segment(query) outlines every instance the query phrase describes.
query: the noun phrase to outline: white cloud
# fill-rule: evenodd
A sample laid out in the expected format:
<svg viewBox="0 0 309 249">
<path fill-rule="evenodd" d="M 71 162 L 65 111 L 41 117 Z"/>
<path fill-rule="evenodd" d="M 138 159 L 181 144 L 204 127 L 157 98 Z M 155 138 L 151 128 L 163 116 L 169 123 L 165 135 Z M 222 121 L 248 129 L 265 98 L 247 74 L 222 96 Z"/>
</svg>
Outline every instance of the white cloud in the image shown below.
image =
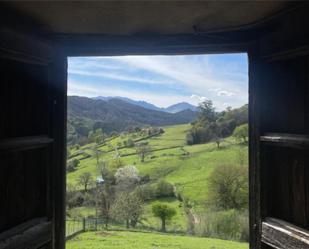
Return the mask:
<svg viewBox="0 0 309 249">
<path fill-rule="evenodd" d="M 193 95 L 190 96 L 190 98 L 198 102 L 199 103 L 203 102 L 204 101 L 208 99 L 204 96 L 201 96 L 193 94 Z"/>
<path fill-rule="evenodd" d="M 247 92 L 246 88 L 247 84 L 247 75 L 237 73 L 236 71 L 233 78 L 232 73 L 229 68 L 229 63 L 227 62 L 220 68 L 216 67 L 206 55 L 198 60 L 188 60 L 186 56 L 125 56 L 123 57 L 114 57 L 114 59 L 132 66 L 152 72 L 156 73 L 174 80 L 183 85 L 190 88 L 192 92 L 200 93 L 201 92 L 206 94 L 214 88 L 220 88 L 220 93 L 216 96 L 232 96 L 238 93 L 247 96 Z M 228 77 L 224 75 L 225 72 L 229 72 Z M 239 85 L 242 85 L 246 87 L 240 87 Z"/>
<path fill-rule="evenodd" d="M 229 60 L 218 62 L 214 62 L 211 55 L 203 56 L 129 56 L 78 58 L 78 60 L 69 60 L 69 73 L 75 75 L 84 76 L 88 82 L 76 84 L 70 83 L 69 88 L 70 92 L 80 93 L 77 95 L 95 96 L 100 95 L 121 96 L 148 101 L 160 106 L 166 106 L 177 102 L 184 101 L 194 104 L 197 104 L 206 99 L 212 100 L 217 109 L 225 109 L 227 102 L 229 106 L 236 107 L 240 106 L 248 102 L 248 77 L 244 69 L 239 70 L 238 66 L 233 61 Z M 119 89 L 114 86 L 101 88 L 97 86 L 93 86 L 88 76 L 92 76 L 104 78 L 104 83 L 109 80 L 125 81 L 134 83 L 159 85 L 162 90 L 155 92 L 146 92 L 136 88 L 128 91 Z M 182 93 L 170 95 L 164 93 L 164 86 L 170 85 L 176 91 L 180 89 Z"/>
<path fill-rule="evenodd" d="M 221 90 L 217 92 L 217 95 L 220 96 L 225 96 L 230 97 L 235 95 L 235 93 L 223 90 Z"/>
<path fill-rule="evenodd" d="M 121 74 L 105 72 L 97 72 L 82 70 L 74 69 L 69 69 L 67 73 L 72 74 L 86 76 L 93 76 L 111 79 L 125 81 L 130 81 L 143 83 L 156 84 L 164 84 L 171 83 L 166 80 L 164 81 L 144 78 L 127 75 L 123 73 Z"/>
</svg>

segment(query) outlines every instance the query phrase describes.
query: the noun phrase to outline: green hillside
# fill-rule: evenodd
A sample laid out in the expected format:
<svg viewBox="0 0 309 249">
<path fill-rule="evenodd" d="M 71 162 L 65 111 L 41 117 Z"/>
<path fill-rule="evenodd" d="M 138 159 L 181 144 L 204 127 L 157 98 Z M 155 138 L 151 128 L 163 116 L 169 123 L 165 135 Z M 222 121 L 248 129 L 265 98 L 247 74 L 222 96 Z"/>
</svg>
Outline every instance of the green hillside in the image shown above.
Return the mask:
<svg viewBox="0 0 309 249">
<path fill-rule="evenodd" d="M 102 232 L 90 232 L 79 235 L 73 239 L 68 241 L 66 245 L 66 249 L 124 249 L 122 248 L 131 249 L 203 249 L 247 249 L 249 244 L 245 243 L 235 242 L 216 239 L 203 238 L 184 236 L 179 236 L 155 233 L 139 232 L 106 231 Z"/>
<path fill-rule="evenodd" d="M 151 147 L 153 151 L 151 155 L 147 156 L 144 163 L 141 163 L 134 148 L 126 148 L 118 149 L 121 162 L 125 165 L 135 165 L 138 169 L 141 175 L 149 175 L 153 183 L 163 178 L 176 185 L 178 191 L 182 192 L 189 199 L 197 202 L 205 200 L 207 196 L 207 178 L 212 169 L 216 166 L 222 164 L 237 164 L 241 153 L 247 161 L 247 147 L 238 143 L 232 138 L 227 138 L 222 144 L 219 151 L 214 143 L 187 146 L 185 142 L 186 131 L 190 128 L 190 125 L 176 125 L 174 126 L 164 127 L 164 133 L 160 135 L 145 139 Z M 85 172 L 90 172 L 95 176 L 99 175 L 96 165 L 96 159 L 91 148 L 95 144 L 88 144 L 76 150 L 72 150 L 71 155 L 79 151 L 83 151 L 93 157 L 81 160 L 77 170 L 67 174 L 67 180 L 68 184 L 78 185 L 78 177 Z M 98 148 L 103 152 L 99 160 L 113 161 L 116 153 L 114 149 L 110 150 L 106 144 Z M 109 143 L 113 146 L 130 138 L 140 139 L 141 137 L 134 134 L 130 134 L 114 138 Z M 82 159 L 83 154 L 73 158 Z"/>
<path fill-rule="evenodd" d="M 159 126 L 177 124 L 183 124 L 188 123 L 196 119 L 198 113 L 191 110 L 184 109 L 176 113 L 169 113 L 162 110 L 152 110 L 129 102 L 119 98 L 112 98 L 107 100 L 95 99 L 77 96 L 68 96 L 68 143 L 74 143 L 79 136 L 87 136 L 90 131 L 100 128 L 104 130 L 104 132 L 108 133 L 126 131 L 130 130 L 131 127 L 148 125 L 155 126 Z M 191 105 L 186 107 L 190 109 Z"/>
<path fill-rule="evenodd" d="M 140 133 L 131 133 L 122 135 L 107 139 L 107 142 L 97 148 L 101 151 L 100 160 L 108 162 L 109 168 L 114 163 L 116 154 L 120 156 L 121 165 L 134 165 L 139 171 L 140 176 L 144 176 L 148 175 L 150 178 L 150 184 L 154 184 L 163 179 L 173 184 L 177 193 L 190 202 L 193 206 L 193 210 L 197 210 L 202 207 L 208 195 L 207 182 L 209 175 L 216 166 L 226 164 L 239 164 L 240 156 L 245 159 L 244 165 L 247 163 L 247 146 L 239 144 L 232 138 L 226 138 L 218 150 L 216 143 L 211 143 L 186 146 L 186 134 L 191 125 L 178 125 L 163 127 L 165 133 L 149 137 Z M 78 184 L 79 176 L 85 172 L 90 172 L 93 176 L 98 177 L 99 173 L 96 165 L 97 161 L 93 148 L 95 144 L 88 144 L 77 149 L 71 149 L 70 155 L 70 160 L 79 159 L 80 163 L 75 171 L 67 174 L 67 179 L 68 185 L 73 185 L 80 189 L 83 187 Z M 151 214 L 151 205 L 155 202 L 166 202 L 177 209 L 177 216 L 169 223 L 169 229 L 177 231 L 186 231 L 186 220 L 183 209 L 182 203 L 175 198 L 159 199 L 146 203 L 142 221 L 144 225 L 156 228 L 160 228 L 160 221 Z M 134 147 L 130 148 L 122 146 L 124 142 L 130 139 L 145 142 L 149 145 L 152 151 L 151 154 L 147 155 L 143 163 L 138 156 Z M 94 208 L 77 208 L 70 210 L 69 214 L 76 216 L 83 216 L 86 214 L 94 214 Z M 114 148 L 118 146 L 117 150 Z"/>
</svg>

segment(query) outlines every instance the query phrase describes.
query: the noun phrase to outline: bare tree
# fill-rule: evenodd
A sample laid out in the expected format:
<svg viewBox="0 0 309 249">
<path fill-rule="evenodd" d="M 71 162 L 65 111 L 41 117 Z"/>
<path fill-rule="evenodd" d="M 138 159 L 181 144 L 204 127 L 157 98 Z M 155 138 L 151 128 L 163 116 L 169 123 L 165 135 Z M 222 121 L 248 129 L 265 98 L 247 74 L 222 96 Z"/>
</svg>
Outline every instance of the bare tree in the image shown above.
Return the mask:
<svg viewBox="0 0 309 249">
<path fill-rule="evenodd" d="M 137 144 L 136 147 L 136 152 L 140 158 L 141 162 L 144 162 L 146 156 L 151 153 L 151 147 L 145 144 Z"/>
<path fill-rule="evenodd" d="M 99 151 L 98 145 L 95 145 L 92 149 L 94 156 L 95 154 L 96 160 L 96 165 L 98 166 L 100 162 L 100 158 L 103 153 L 100 149 Z"/>
<path fill-rule="evenodd" d="M 89 185 L 91 185 L 93 181 L 93 178 L 91 173 L 87 172 L 84 173 L 79 176 L 79 180 L 80 186 L 81 184 L 84 188 L 84 191 L 87 192 Z"/>
<path fill-rule="evenodd" d="M 100 211 L 105 223 L 106 229 L 108 229 L 108 226 L 112 216 L 111 210 L 112 212 L 112 206 L 115 199 L 115 192 L 113 187 L 110 183 L 106 182 L 103 186 L 97 188 L 97 203 L 99 207 Z"/>
<path fill-rule="evenodd" d="M 220 149 L 220 145 L 224 140 L 224 139 L 217 136 L 214 138 L 214 142 L 216 143 L 217 147 L 217 149 Z"/>
</svg>

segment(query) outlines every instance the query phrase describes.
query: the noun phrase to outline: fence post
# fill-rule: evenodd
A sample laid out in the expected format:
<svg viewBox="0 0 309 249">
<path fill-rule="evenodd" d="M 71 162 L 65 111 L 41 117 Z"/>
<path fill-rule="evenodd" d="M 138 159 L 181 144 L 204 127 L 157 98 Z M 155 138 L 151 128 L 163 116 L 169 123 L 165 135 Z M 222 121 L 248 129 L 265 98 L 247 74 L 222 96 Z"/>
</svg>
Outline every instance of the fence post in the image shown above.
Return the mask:
<svg viewBox="0 0 309 249">
<path fill-rule="evenodd" d="M 97 218 L 95 218 L 95 231 L 97 231 Z"/>
<path fill-rule="evenodd" d="M 86 229 L 86 218 L 84 216 L 83 221 L 83 230 L 85 233 Z"/>
</svg>

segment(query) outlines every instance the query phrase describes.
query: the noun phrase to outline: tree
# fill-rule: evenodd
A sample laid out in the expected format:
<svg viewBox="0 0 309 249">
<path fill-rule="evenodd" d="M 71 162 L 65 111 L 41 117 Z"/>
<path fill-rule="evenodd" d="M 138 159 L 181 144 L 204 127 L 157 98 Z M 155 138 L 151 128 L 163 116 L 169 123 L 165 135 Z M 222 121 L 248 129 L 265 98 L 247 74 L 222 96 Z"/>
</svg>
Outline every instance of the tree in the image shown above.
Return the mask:
<svg viewBox="0 0 309 249">
<path fill-rule="evenodd" d="M 199 107 L 199 115 L 196 121 L 192 122 L 192 128 L 188 131 L 186 139 L 188 145 L 204 143 L 214 141 L 217 143 L 217 147 L 220 148 L 220 139 L 230 136 L 234 131 L 236 126 L 241 125 L 248 122 L 248 106 L 246 105 L 240 108 L 234 109 L 228 108 L 227 110 L 220 112 L 215 112 L 212 102 L 207 100 L 201 103 Z"/>
<path fill-rule="evenodd" d="M 233 135 L 237 140 L 244 141 L 242 142 L 247 143 L 247 139 L 249 134 L 248 133 L 248 124 L 245 124 L 241 125 L 235 128 L 234 133 L 233 131 Z"/>
<path fill-rule="evenodd" d="M 217 146 L 217 149 L 220 149 L 220 145 L 224 140 L 224 139 L 219 137 L 215 137 L 214 140 Z"/>
<path fill-rule="evenodd" d="M 192 209 L 192 205 L 190 204 L 188 200 L 184 200 L 183 203 L 184 212 L 186 216 L 187 220 L 187 233 L 194 235 L 195 233 L 195 226 L 196 220 L 195 222 L 195 217 L 191 210 Z"/>
<path fill-rule="evenodd" d="M 141 162 L 144 162 L 146 156 L 151 153 L 151 147 L 145 144 L 137 144 L 136 147 L 136 152 L 140 158 Z"/>
<path fill-rule="evenodd" d="M 223 209 L 243 209 L 247 208 L 248 204 L 248 167 L 235 165 L 222 165 L 215 168 L 210 175 L 208 179 L 209 201 L 216 206 Z"/>
<path fill-rule="evenodd" d="M 175 208 L 169 206 L 165 204 L 157 203 L 152 206 L 152 211 L 154 216 L 160 218 L 161 220 L 161 229 L 164 233 L 166 230 L 166 221 L 172 219 L 172 217 L 176 215 L 176 211 Z"/>
<path fill-rule="evenodd" d="M 115 174 L 116 183 L 119 190 L 128 192 L 129 191 L 135 188 L 135 187 L 140 180 L 139 173 L 136 167 L 132 165 L 129 165 L 118 169 Z"/>
<path fill-rule="evenodd" d="M 67 162 L 67 172 L 71 172 L 75 171 L 80 162 L 78 159 L 74 159 Z"/>
<path fill-rule="evenodd" d="M 79 192 L 76 187 L 70 184 L 67 185 L 66 196 L 66 204 L 68 209 L 71 209 L 75 207 L 80 206 L 83 204 L 84 200 L 82 193 Z"/>
<path fill-rule="evenodd" d="M 84 173 L 79 176 L 79 180 L 80 186 L 81 184 L 84 188 L 84 191 L 87 192 L 89 185 L 91 185 L 93 181 L 93 178 L 91 173 L 87 172 Z"/>
<path fill-rule="evenodd" d="M 112 214 L 113 218 L 120 221 L 123 220 L 126 222 L 126 227 L 129 228 L 130 226 L 135 227 L 143 211 L 143 204 L 142 200 L 136 192 L 127 193 L 121 192 L 118 196 L 115 201 L 112 208 Z"/>
<path fill-rule="evenodd" d="M 96 165 L 98 166 L 100 161 L 100 157 L 103 153 L 102 151 L 98 149 L 98 145 L 95 145 L 92 149 L 94 154 L 96 158 Z"/>
<path fill-rule="evenodd" d="M 123 166 L 124 166 L 121 160 L 121 157 L 120 152 L 119 152 L 117 147 L 115 147 L 115 151 L 114 158 L 112 162 L 112 168 L 117 169 Z"/>
<path fill-rule="evenodd" d="M 107 229 L 112 216 L 112 206 L 115 199 L 115 192 L 113 187 L 110 183 L 106 182 L 108 183 L 104 183 L 104 185 L 97 188 L 97 205 L 100 207 L 101 215 L 104 220 L 104 221 L 106 228 Z"/>
<path fill-rule="evenodd" d="M 98 145 L 104 143 L 104 141 L 106 137 L 106 136 L 103 132 L 101 128 L 99 128 L 94 131 L 89 132 L 89 135 L 88 136 L 89 142 L 94 142 Z"/>
<path fill-rule="evenodd" d="M 108 162 L 106 161 L 101 161 L 98 166 L 98 171 L 101 177 L 104 181 L 104 183 L 107 183 L 114 184 L 115 180 L 114 174 L 108 167 Z"/>
<path fill-rule="evenodd" d="M 202 120 L 210 122 L 214 122 L 216 118 L 216 114 L 215 109 L 211 100 L 205 100 L 199 104 L 199 116 Z"/>
<path fill-rule="evenodd" d="M 125 146 L 130 147 L 134 147 L 134 145 L 135 145 L 133 140 L 130 138 L 127 140 L 127 145 Z"/>
</svg>

